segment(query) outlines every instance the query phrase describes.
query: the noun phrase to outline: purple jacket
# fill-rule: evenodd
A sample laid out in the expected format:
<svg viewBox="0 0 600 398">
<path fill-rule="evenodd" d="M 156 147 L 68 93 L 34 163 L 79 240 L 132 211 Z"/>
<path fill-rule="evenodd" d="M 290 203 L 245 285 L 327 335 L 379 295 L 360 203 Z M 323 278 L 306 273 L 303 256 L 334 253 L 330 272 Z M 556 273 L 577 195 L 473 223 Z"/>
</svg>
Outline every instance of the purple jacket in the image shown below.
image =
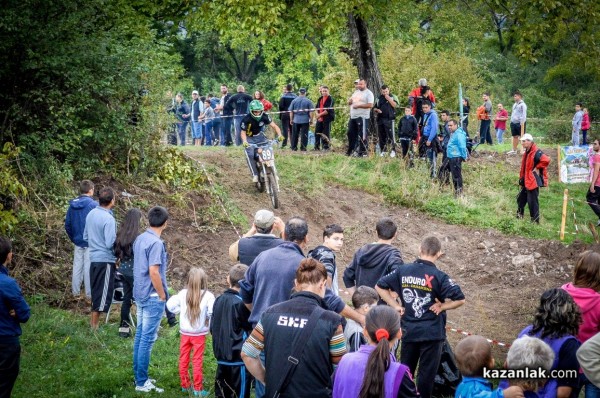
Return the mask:
<svg viewBox="0 0 600 398">
<path fill-rule="evenodd" d="M 375 346 L 367 345 L 362 345 L 358 351 L 344 355 L 341 360 L 336 370 L 334 378 L 333 398 L 354 397 L 359 396 L 364 377 L 365 371 L 370 353 L 375 350 Z M 394 357 L 390 353 L 391 362 L 390 366 L 384 377 L 384 389 L 386 398 L 397 398 L 401 383 L 404 377 L 408 371 L 408 367 L 395 361 Z"/>
</svg>

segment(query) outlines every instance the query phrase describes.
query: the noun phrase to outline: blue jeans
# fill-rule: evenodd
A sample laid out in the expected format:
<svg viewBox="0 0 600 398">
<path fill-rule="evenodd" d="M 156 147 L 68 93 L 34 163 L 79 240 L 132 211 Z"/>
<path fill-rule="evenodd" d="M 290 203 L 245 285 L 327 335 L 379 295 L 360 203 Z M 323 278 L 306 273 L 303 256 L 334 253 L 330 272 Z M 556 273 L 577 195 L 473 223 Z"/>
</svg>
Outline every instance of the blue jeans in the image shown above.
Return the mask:
<svg viewBox="0 0 600 398">
<path fill-rule="evenodd" d="M 219 141 L 217 145 L 225 145 L 221 143 L 221 139 L 222 135 L 221 134 L 221 119 L 217 117 L 216 118 L 212 120 L 213 136 L 213 140 L 217 140 Z"/>
<path fill-rule="evenodd" d="M 585 394 L 585 398 L 600 398 L 600 388 L 591 383 L 587 378 L 588 377 L 584 377 L 583 380 L 583 386 Z"/>
<path fill-rule="evenodd" d="M 220 144 L 228 146 L 232 144 L 231 130 L 232 118 L 232 117 L 227 116 L 229 117 L 223 117 L 221 120 L 221 131 Z"/>
<path fill-rule="evenodd" d="M 505 131 L 505 129 L 496 128 L 496 132 L 497 142 L 499 144 L 503 143 L 503 135 Z"/>
<path fill-rule="evenodd" d="M 165 309 L 165 302 L 156 297 L 149 297 L 144 300 L 137 301 L 137 327 L 134 341 L 133 362 L 133 369 L 136 386 L 143 386 L 148 378 L 148 369 L 153 345 L 157 338 L 159 326 Z"/>
<path fill-rule="evenodd" d="M 238 116 L 237 115 L 234 117 L 235 133 L 235 142 L 238 147 L 242 144 L 241 135 L 241 124 L 243 117 L 242 115 Z"/>
<path fill-rule="evenodd" d="M 184 146 L 186 142 L 186 133 L 187 127 L 189 122 L 185 121 L 186 122 L 178 122 L 177 125 L 178 132 L 180 141 L 179 145 Z"/>
<path fill-rule="evenodd" d="M 434 149 L 430 148 L 429 147 L 426 151 L 426 155 L 428 160 L 430 164 L 430 177 L 432 178 L 436 178 L 437 176 L 437 153 Z"/>
<path fill-rule="evenodd" d="M 192 138 L 195 139 L 201 139 L 203 134 L 202 133 L 202 123 L 200 122 L 195 121 L 193 122 L 192 123 Z"/>
<path fill-rule="evenodd" d="M 213 123 L 212 121 L 206 121 L 203 127 L 205 134 L 205 146 L 212 146 L 213 144 L 213 137 L 212 133 Z"/>
<path fill-rule="evenodd" d="M 266 396 L 266 392 L 265 385 L 261 383 L 257 380 L 255 380 L 255 398 L 262 398 Z M 260 359 L 263 366 L 265 366 L 265 354 L 263 349 L 260 354 Z"/>
</svg>

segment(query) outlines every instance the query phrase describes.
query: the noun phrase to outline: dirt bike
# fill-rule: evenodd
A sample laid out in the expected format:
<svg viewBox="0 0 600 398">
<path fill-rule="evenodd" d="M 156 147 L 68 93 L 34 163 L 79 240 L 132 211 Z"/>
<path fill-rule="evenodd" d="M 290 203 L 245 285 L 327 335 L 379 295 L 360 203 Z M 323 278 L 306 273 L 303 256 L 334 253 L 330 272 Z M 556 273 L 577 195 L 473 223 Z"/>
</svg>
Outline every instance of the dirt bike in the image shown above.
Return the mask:
<svg viewBox="0 0 600 398">
<path fill-rule="evenodd" d="M 266 191 L 270 198 L 273 208 L 276 209 L 279 207 L 279 178 L 277 174 L 277 170 L 275 165 L 274 148 L 278 143 L 277 139 L 259 144 L 249 144 L 249 147 L 256 148 L 254 160 L 256 163 L 259 174 L 258 182 L 256 182 L 256 187 L 259 192 L 263 192 Z"/>
</svg>

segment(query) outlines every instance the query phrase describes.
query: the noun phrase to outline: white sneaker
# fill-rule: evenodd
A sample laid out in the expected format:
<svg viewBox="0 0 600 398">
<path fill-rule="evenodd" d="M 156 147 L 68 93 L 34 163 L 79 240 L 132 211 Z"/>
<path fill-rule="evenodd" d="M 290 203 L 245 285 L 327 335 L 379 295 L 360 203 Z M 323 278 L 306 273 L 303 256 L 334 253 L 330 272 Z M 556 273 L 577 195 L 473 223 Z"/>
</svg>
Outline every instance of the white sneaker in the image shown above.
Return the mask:
<svg viewBox="0 0 600 398">
<path fill-rule="evenodd" d="M 154 391 L 158 393 L 163 393 L 164 391 L 165 390 L 154 385 L 152 379 L 148 379 L 143 386 L 136 386 L 135 391 L 138 392 L 149 392 Z"/>
<path fill-rule="evenodd" d="M 252 178 L 252 182 L 255 183 L 259 182 L 258 181 L 258 176 L 253 176 Z"/>
<path fill-rule="evenodd" d="M 511 150 L 507 152 L 507 155 L 510 155 L 518 153 L 514 150 Z"/>
<path fill-rule="evenodd" d="M 387 155 L 386 152 L 381 152 L 380 155 L 380 157 L 385 157 Z"/>
<path fill-rule="evenodd" d="M 392 150 L 390 153 L 390 157 L 393 158 L 397 157 L 396 156 L 396 152 Z"/>
</svg>

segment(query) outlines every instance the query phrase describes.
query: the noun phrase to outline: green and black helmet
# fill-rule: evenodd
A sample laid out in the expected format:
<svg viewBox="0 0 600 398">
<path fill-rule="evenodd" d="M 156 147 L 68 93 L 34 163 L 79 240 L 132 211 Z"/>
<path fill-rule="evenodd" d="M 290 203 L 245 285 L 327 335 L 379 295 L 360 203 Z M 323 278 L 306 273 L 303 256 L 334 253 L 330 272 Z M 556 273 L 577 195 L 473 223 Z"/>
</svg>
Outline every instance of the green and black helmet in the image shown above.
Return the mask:
<svg viewBox="0 0 600 398">
<path fill-rule="evenodd" d="M 259 120 L 262 116 L 264 112 L 264 105 L 258 100 L 254 100 L 250 102 L 249 108 L 251 116 L 257 120 Z"/>
</svg>

